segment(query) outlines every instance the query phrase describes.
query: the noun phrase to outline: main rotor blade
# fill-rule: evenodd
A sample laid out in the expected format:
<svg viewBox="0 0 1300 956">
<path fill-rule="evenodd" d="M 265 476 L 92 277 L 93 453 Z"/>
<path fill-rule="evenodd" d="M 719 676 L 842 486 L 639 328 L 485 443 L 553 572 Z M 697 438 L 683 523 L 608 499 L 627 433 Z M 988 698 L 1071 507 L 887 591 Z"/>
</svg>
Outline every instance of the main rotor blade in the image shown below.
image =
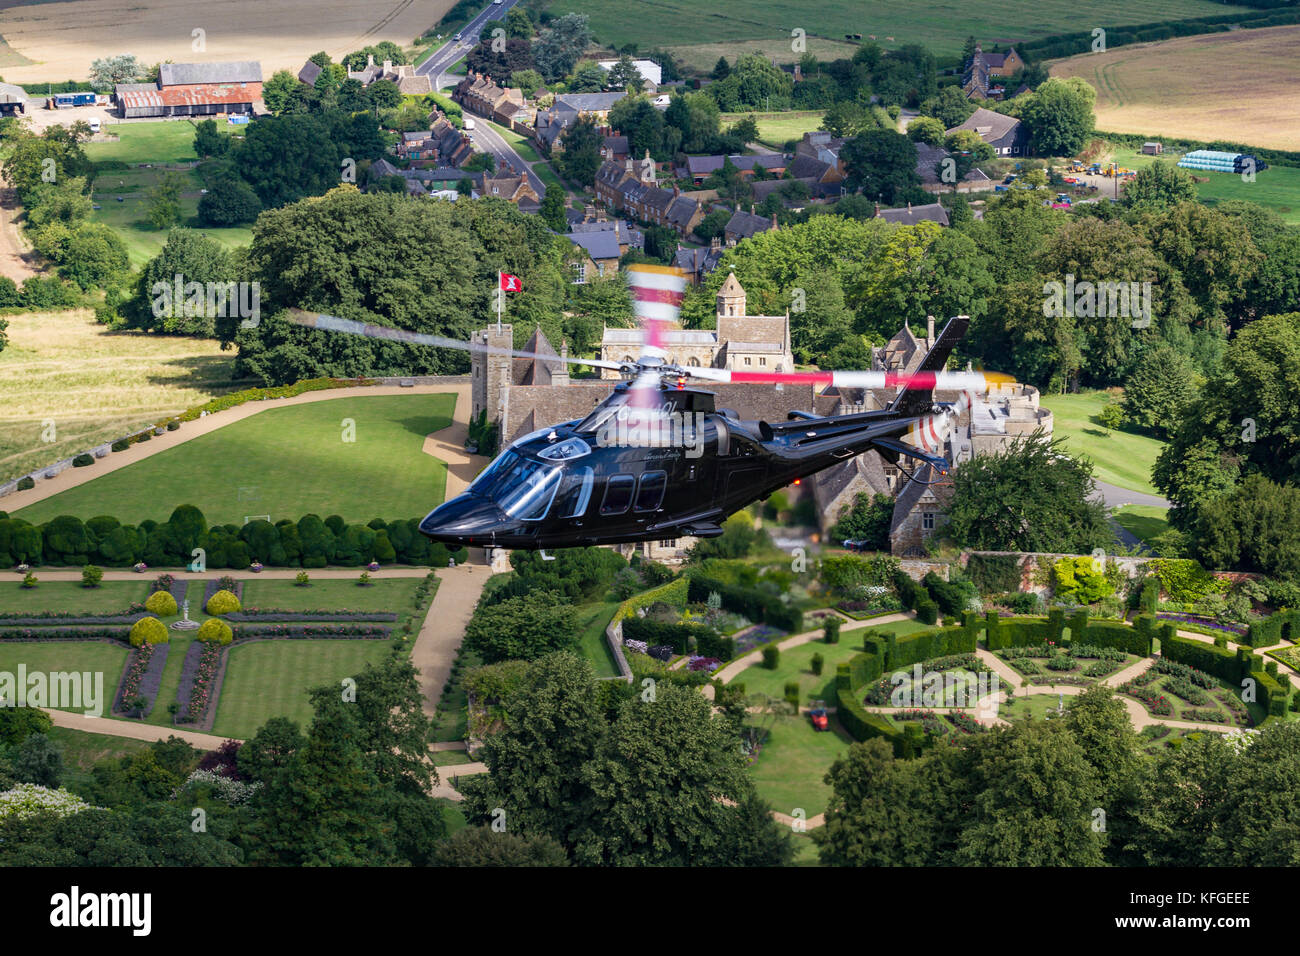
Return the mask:
<svg viewBox="0 0 1300 956">
<path fill-rule="evenodd" d="M 623 371 L 621 363 L 526 352 L 474 342 L 467 342 L 440 336 L 413 332 L 292 308 L 287 310 L 286 319 L 295 324 L 324 331 L 340 332 L 364 337 L 487 354 L 588 366 Z"/>
<path fill-rule="evenodd" d="M 674 267 L 634 264 L 627 268 L 628 283 L 634 312 L 643 330 L 643 344 L 637 363 L 641 370 L 632 383 L 629 399 L 631 406 L 646 408 L 654 406 L 658 401 L 656 393 L 660 383 L 660 376 L 655 370 L 667 363 L 668 353 L 664 346 L 665 332 L 670 324 L 678 320 L 686 282 L 685 273 Z"/>
<path fill-rule="evenodd" d="M 700 367 L 691 367 L 681 371 L 693 377 L 720 383 L 781 384 L 808 384 L 841 388 L 876 388 L 899 387 L 904 389 L 987 390 L 993 386 L 1014 383 L 1015 377 L 1001 373 L 968 371 L 903 373 L 879 371 L 841 371 L 784 373 L 776 372 L 752 372 Z"/>
</svg>

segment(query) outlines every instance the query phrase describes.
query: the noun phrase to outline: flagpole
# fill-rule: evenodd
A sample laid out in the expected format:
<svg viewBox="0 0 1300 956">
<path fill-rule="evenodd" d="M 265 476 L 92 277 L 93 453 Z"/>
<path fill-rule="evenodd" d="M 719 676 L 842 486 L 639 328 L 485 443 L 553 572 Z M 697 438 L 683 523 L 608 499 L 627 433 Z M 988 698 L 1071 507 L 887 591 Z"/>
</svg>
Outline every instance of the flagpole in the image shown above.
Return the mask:
<svg viewBox="0 0 1300 956">
<path fill-rule="evenodd" d="M 497 305 L 498 316 L 497 329 L 498 333 L 502 333 L 502 314 L 504 298 L 504 290 L 502 286 L 502 273 L 498 271 Z"/>
</svg>

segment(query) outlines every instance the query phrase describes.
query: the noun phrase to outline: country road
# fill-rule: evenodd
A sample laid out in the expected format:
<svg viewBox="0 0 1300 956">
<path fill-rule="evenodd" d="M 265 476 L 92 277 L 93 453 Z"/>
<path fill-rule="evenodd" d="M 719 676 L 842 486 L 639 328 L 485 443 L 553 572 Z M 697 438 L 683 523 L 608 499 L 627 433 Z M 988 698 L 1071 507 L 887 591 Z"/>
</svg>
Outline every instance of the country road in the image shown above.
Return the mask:
<svg viewBox="0 0 1300 956">
<path fill-rule="evenodd" d="M 517 172 L 521 170 L 526 174 L 530 185 L 539 197 L 545 196 L 546 185 L 533 171 L 529 163 L 522 158 L 496 131 L 491 128 L 486 120 L 478 120 L 471 132 L 471 139 L 477 147 L 493 156 L 498 174 L 506 167 L 512 168 Z"/>
<path fill-rule="evenodd" d="M 500 0 L 500 3 L 490 3 L 459 32 L 460 40 L 451 39 L 415 68 L 416 75 L 429 75 L 434 91 L 440 91 L 445 72 L 464 56 L 476 45 L 483 30 L 487 23 L 504 19 L 510 9 L 521 0 Z"/>
</svg>

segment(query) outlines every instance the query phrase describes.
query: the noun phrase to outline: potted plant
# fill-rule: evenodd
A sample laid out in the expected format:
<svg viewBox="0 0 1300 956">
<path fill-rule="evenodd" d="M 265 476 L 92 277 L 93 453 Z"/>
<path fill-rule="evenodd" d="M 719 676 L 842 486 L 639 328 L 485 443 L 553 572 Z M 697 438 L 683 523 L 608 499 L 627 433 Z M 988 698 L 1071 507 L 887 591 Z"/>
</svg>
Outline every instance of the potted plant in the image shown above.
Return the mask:
<svg viewBox="0 0 1300 956">
<path fill-rule="evenodd" d="M 250 571 L 255 573 L 259 573 L 262 571 L 264 566 L 260 562 L 255 560 L 250 566 Z"/>
<path fill-rule="evenodd" d="M 14 568 L 15 572 L 21 574 L 27 574 L 30 570 L 30 566 L 25 563 L 21 563 Z"/>
<path fill-rule="evenodd" d="M 378 571 L 380 568 L 379 562 L 373 560 L 367 565 L 367 569 L 372 572 Z"/>
<path fill-rule="evenodd" d="M 132 566 L 132 570 L 138 573 L 143 573 L 148 570 L 148 565 L 141 561 Z"/>
</svg>

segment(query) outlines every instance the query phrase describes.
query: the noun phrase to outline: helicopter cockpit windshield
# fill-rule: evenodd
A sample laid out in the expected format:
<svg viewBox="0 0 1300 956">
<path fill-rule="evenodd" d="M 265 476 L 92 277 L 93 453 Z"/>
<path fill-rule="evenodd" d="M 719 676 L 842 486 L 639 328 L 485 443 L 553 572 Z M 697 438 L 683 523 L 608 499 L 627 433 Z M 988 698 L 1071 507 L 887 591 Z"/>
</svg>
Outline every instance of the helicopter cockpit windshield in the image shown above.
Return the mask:
<svg viewBox="0 0 1300 956">
<path fill-rule="evenodd" d="M 472 483 L 467 491 L 489 498 L 509 516 L 522 520 L 542 520 L 546 515 L 561 481 L 563 468 L 538 461 L 527 459 L 512 451 L 506 451 Z"/>
</svg>

